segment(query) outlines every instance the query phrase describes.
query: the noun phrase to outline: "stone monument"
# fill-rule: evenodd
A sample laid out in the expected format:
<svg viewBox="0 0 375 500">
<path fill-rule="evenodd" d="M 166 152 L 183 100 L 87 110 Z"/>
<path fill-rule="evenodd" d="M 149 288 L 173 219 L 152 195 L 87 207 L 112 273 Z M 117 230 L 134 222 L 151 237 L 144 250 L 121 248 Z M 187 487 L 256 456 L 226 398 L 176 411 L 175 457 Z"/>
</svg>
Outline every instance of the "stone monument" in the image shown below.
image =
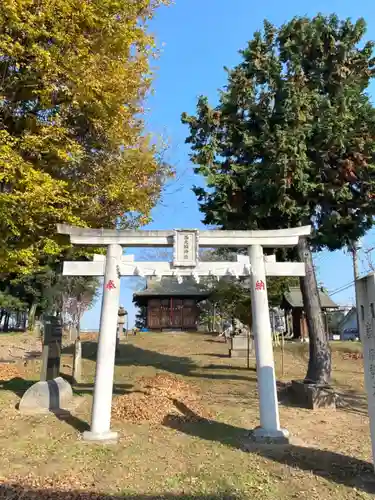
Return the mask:
<svg viewBox="0 0 375 500">
<path fill-rule="evenodd" d="M 229 356 L 233 358 L 247 358 L 255 355 L 253 347 L 254 347 L 253 339 L 251 335 L 250 329 L 239 320 L 235 319 L 233 331 L 233 334 L 230 339 L 230 343 Z"/>
<path fill-rule="evenodd" d="M 65 413 L 71 403 L 73 396 L 72 388 L 68 382 L 61 377 L 58 377 L 52 380 L 40 381 L 34 384 L 25 392 L 19 404 L 19 410 L 24 413 L 46 413 L 50 412 L 55 413 Z"/>
<path fill-rule="evenodd" d="M 47 316 L 44 322 L 44 332 L 42 358 L 41 380 L 33 385 L 26 391 L 21 400 L 19 406 L 19 410 L 23 412 L 32 413 L 60 412 L 67 408 L 71 401 L 73 396 L 73 392 L 69 383 L 60 376 L 60 369 L 62 338 L 62 329 L 61 318 L 54 316 Z"/>
<path fill-rule="evenodd" d="M 60 376 L 61 345 L 62 347 L 62 326 L 61 319 L 56 316 L 46 316 L 44 323 L 44 330 L 43 343 L 42 358 L 41 381 L 52 380 Z"/>
</svg>

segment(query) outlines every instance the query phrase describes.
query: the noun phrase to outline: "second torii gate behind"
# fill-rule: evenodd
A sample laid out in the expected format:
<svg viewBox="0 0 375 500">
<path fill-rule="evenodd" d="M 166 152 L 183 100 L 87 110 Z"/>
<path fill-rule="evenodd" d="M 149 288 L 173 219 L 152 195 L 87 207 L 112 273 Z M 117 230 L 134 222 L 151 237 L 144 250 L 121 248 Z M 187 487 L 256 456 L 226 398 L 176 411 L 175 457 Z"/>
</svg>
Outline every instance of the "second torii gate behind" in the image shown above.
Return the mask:
<svg viewBox="0 0 375 500">
<path fill-rule="evenodd" d="M 303 276 L 305 272 L 304 263 L 277 263 L 274 258 L 264 258 L 262 247 L 290 247 L 298 244 L 299 237 L 309 235 L 310 226 L 292 229 L 269 231 L 208 231 L 186 230 L 164 231 L 124 231 L 84 229 L 67 226 L 58 226 L 59 233 L 70 235 L 71 244 L 99 246 L 107 245 L 107 256 L 95 256 L 93 262 L 64 262 L 64 275 L 97 276 L 104 276 L 103 295 L 91 427 L 90 432 L 83 433 L 85 439 L 95 441 L 111 441 L 117 439 L 117 433 L 111 432 L 110 428 L 115 352 L 117 311 L 119 303 L 121 276 L 176 276 L 180 282 L 184 276 L 193 276 L 199 282 L 199 276 L 251 276 L 251 297 L 257 368 L 260 412 L 260 427 L 254 431 L 254 437 L 261 439 L 286 440 L 288 432 L 280 427 L 275 375 L 266 283 L 266 276 Z M 161 246 L 174 248 L 173 262 L 135 262 L 132 255 L 123 255 L 122 245 L 126 247 Z M 238 256 L 237 262 L 198 262 L 199 247 L 216 247 L 249 248 L 249 256 Z"/>
</svg>

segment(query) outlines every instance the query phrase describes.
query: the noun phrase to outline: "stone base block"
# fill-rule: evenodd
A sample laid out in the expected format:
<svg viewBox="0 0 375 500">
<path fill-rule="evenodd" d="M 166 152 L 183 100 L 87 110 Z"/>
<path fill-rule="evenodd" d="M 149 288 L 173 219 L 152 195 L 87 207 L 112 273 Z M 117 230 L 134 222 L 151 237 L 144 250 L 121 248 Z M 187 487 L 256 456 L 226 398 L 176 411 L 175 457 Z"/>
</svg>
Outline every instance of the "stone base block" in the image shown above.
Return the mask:
<svg viewBox="0 0 375 500">
<path fill-rule="evenodd" d="M 73 391 L 71 385 L 61 377 L 54 378 L 56 379 L 45 381 L 40 381 L 32 385 L 24 394 L 19 404 L 19 411 L 27 413 L 38 413 L 57 412 L 68 407 L 71 403 L 73 399 Z"/>
<path fill-rule="evenodd" d="M 289 432 L 285 429 L 274 430 L 270 431 L 262 428 L 263 427 L 257 427 L 250 433 L 249 438 L 252 443 L 265 444 L 289 444 Z"/>
<path fill-rule="evenodd" d="M 320 408 L 329 408 L 336 409 L 336 401 L 337 397 L 334 390 L 331 386 L 306 383 L 302 380 L 293 380 L 290 387 L 290 394 L 292 402 L 300 405 L 305 408 L 314 410 Z"/>
<path fill-rule="evenodd" d="M 82 435 L 83 440 L 88 442 L 106 444 L 116 444 L 118 440 L 118 434 L 119 433 L 110 431 L 101 433 L 89 431 L 85 431 Z"/>
</svg>

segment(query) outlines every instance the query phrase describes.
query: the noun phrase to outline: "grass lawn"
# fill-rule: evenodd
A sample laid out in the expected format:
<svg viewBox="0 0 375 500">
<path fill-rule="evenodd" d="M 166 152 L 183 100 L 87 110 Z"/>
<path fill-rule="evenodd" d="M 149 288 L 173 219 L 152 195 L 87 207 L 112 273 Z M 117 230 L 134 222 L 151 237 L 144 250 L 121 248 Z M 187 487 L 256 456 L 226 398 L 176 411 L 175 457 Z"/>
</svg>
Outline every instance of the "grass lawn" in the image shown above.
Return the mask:
<svg viewBox="0 0 375 500">
<path fill-rule="evenodd" d="M 342 397 L 343 407 L 335 411 L 329 410 L 309 411 L 280 402 L 281 424 L 288 429 L 293 437 L 293 444 L 288 446 L 260 447 L 249 452 L 244 449 L 247 431 L 259 424 L 256 377 L 253 361 L 248 371 L 244 360 L 234 360 L 227 357 L 228 347 L 209 335 L 193 334 L 153 334 L 145 333 L 123 341 L 115 370 L 113 429 L 120 432 L 121 438 L 118 444 L 110 446 L 88 444 L 79 439 L 80 432 L 87 429 L 92 401 L 92 386 L 95 366 L 96 344 L 92 339 L 84 343 L 84 382 L 75 388 L 74 406 L 69 417 L 21 415 L 16 408 L 19 397 L 31 381 L 38 379 L 41 362 L 37 359 L 0 366 L 1 389 L 0 394 L 1 425 L 0 430 L 0 499 L 99 499 L 106 500 L 122 498 L 141 500 L 156 498 L 208 500 L 231 499 L 371 499 L 375 491 L 375 478 L 370 464 L 371 456 L 366 400 L 363 390 L 362 360 L 347 355 L 347 350 L 358 350 L 357 344 L 335 343 L 333 358 L 333 381 Z M 307 346 L 293 344 L 286 347 L 283 363 L 280 349 L 274 349 L 279 382 L 303 377 L 307 364 Z M 68 348 L 62 359 L 62 372 L 71 373 L 72 356 Z"/>
</svg>

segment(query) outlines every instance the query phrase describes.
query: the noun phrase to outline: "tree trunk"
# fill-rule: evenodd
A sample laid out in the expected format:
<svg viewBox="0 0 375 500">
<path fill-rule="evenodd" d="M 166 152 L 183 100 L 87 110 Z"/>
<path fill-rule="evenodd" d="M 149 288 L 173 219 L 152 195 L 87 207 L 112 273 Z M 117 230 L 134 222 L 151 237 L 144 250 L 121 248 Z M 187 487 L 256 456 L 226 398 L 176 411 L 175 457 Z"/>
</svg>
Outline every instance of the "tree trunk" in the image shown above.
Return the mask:
<svg viewBox="0 0 375 500">
<path fill-rule="evenodd" d="M 2 322 L 6 312 L 4 309 L 1 309 L 0 314 L 0 331 L 2 328 Z"/>
<path fill-rule="evenodd" d="M 305 263 L 306 276 L 300 279 L 300 284 L 303 300 L 304 310 L 306 315 L 309 337 L 309 360 L 307 373 L 304 381 L 319 384 L 329 384 L 331 376 L 331 352 L 325 330 L 316 278 L 314 269 L 311 249 L 306 238 L 300 238 L 298 249 L 300 260 Z"/>
<path fill-rule="evenodd" d="M 22 314 L 22 330 L 25 331 L 26 331 L 27 319 L 27 315 L 25 311 Z"/>
<path fill-rule="evenodd" d="M 74 382 L 79 384 L 82 380 L 82 346 L 80 338 L 78 336 L 74 343 L 73 367 L 73 372 L 72 374 Z"/>
<path fill-rule="evenodd" d="M 31 306 L 29 310 L 28 317 L 28 328 L 30 331 L 34 331 L 35 323 L 35 319 L 37 307 L 37 303 L 35 301 Z"/>
<path fill-rule="evenodd" d="M 16 328 L 19 329 L 20 329 L 21 325 L 21 315 L 20 311 L 17 311 L 16 314 Z"/>
<path fill-rule="evenodd" d="M 8 332 L 9 331 L 9 327 L 10 313 L 8 312 L 6 312 L 4 322 L 4 326 L 3 330 L 4 332 Z"/>
<path fill-rule="evenodd" d="M 80 322 L 81 312 L 79 307 L 78 314 L 78 320 L 75 325 L 76 331 L 76 335 L 74 344 L 73 367 L 73 372 L 72 374 L 74 382 L 79 384 L 82 380 L 82 345 L 80 337 Z"/>
</svg>

